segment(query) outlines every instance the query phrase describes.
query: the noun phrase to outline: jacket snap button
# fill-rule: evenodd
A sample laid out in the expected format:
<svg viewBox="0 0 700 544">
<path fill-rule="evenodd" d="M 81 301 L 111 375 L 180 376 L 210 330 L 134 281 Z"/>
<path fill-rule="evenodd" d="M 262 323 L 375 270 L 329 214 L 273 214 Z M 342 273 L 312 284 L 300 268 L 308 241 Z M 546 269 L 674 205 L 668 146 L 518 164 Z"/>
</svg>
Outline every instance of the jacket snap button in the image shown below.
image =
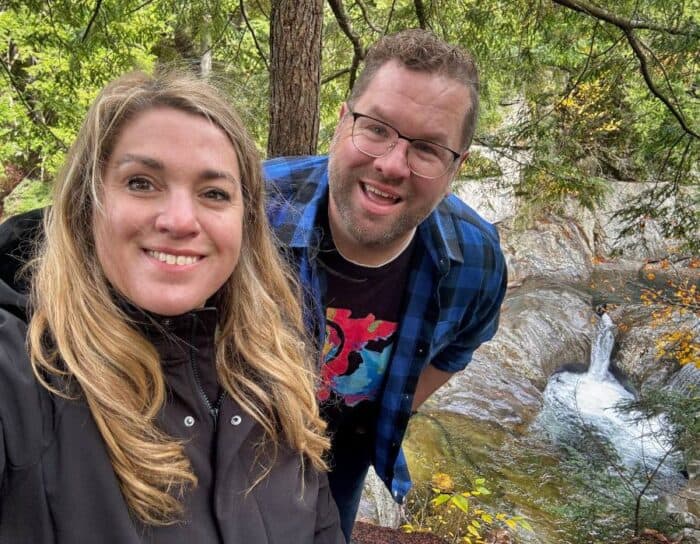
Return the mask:
<svg viewBox="0 0 700 544">
<path fill-rule="evenodd" d="M 231 417 L 230 422 L 232 425 L 236 426 L 240 424 L 242 420 L 242 419 L 239 415 L 235 415 Z"/>
<path fill-rule="evenodd" d="M 184 423 L 186 427 L 191 427 L 195 424 L 195 420 L 194 417 L 190 416 L 186 416 L 184 419 Z"/>
</svg>

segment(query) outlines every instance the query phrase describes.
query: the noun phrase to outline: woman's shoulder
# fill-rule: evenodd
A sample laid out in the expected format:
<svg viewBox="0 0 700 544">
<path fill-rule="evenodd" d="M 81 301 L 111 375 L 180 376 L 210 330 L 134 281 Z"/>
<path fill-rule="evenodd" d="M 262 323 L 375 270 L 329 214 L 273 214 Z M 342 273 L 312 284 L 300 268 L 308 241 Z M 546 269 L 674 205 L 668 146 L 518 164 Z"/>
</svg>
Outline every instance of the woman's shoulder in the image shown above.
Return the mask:
<svg viewBox="0 0 700 544">
<path fill-rule="evenodd" d="M 52 404 L 47 391 L 39 384 L 33 372 L 26 346 L 26 323 L 5 309 L 0 308 L 0 430 L 9 466 L 18 466 L 29 462 L 37 456 L 45 440 L 46 422 L 50 416 Z"/>
</svg>

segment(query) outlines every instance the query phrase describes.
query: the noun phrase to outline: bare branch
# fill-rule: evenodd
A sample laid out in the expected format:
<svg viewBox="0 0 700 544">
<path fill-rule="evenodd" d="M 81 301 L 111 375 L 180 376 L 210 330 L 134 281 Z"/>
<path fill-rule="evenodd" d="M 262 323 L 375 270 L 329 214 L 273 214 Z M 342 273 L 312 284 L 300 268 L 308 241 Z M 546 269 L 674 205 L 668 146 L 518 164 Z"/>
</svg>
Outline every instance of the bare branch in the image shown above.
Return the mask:
<svg viewBox="0 0 700 544">
<path fill-rule="evenodd" d="M 269 68 L 268 61 L 258 41 L 255 33 L 248 19 L 246 14 L 243 0 L 239 0 L 239 5 L 243 19 L 253 39 L 256 48 L 264 64 L 267 71 L 269 72 Z"/>
<path fill-rule="evenodd" d="M 137 12 L 143 8 L 154 2 L 156 0 L 145 0 L 144 2 L 126 13 L 127 17 Z"/>
<path fill-rule="evenodd" d="M 425 7 L 422 0 L 414 0 L 414 4 L 416 15 L 419 25 L 421 29 L 428 29 L 428 23 L 426 14 Z"/>
<path fill-rule="evenodd" d="M 88 23 L 84 33 L 81 40 L 83 43 L 86 40 L 91 28 L 95 21 L 99 13 L 100 8 L 102 4 L 102 0 L 97 0 L 91 17 Z"/>
<path fill-rule="evenodd" d="M 637 20 L 631 20 L 620 17 L 606 10 L 584 0 L 551 0 L 555 3 L 576 11 L 586 14 L 598 19 L 603 20 L 620 28 L 632 30 L 636 29 L 645 30 L 651 30 L 670 34 L 697 37 L 700 33 L 676 28 L 669 28 L 654 23 Z"/>
<path fill-rule="evenodd" d="M 364 59 L 366 52 L 361 43 L 359 38 L 352 28 L 346 14 L 341 0 L 327 0 L 341 29 L 353 45 L 353 58 L 350 70 L 349 87 L 351 90 L 356 78 L 357 70 L 362 59 Z"/>
<path fill-rule="evenodd" d="M 356 5 L 360 8 L 362 14 L 365 21 L 373 32 L 381 34 L 381 30 L 375 26 L 373 22 L 370 19 L 367 10 L 366 6 L 362 0 L 355 0 Z"/>
<path fill-rule="evenodd" d="M 256 0 L 256 5 L 265 18 L 269 20 L 270 18 L 270 14 L 267 12 L 265 10 L 263 6 L 259 0 Z"/>
<path fill-rule="evenodd" d="M 392 2 L 387 19 L 383 35 L 385 35 L 388 33 L 389 29 L 393 16 L 395 8 L 396 0 L 392 0 Z"/>
<path fill-rule="evenodd" d="M 321 80 L 321 85 L 325 84 L 333 80 L 346 74 L 351 72 L 352 68 L 345 68 L 340 70 L 339 70 L 328 76 L 327 76 Z"/>
<path fill-rule="evenodd" d="M 700 140 L 700 135 L 689 127 L 681 113 L 668 99 L 668 98 L 659 91 L 652 79 L 648 68 L 647 59 L 643 51 L 640 43 L 630 29 L 623 29 L 629 43 L 639 61 L 641 71 L 644 79 L 651 93 L 661 101 L 678 121 L 684 131 L 696 138 Z"/>
</svg>

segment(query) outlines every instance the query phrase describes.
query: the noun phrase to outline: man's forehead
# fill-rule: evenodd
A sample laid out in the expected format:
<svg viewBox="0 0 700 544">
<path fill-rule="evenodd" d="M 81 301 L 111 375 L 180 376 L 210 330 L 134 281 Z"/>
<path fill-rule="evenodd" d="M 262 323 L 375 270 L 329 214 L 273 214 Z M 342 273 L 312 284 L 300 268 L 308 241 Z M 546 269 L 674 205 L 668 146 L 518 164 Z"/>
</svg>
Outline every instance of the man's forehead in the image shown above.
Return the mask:
<svg viewBox="0 0 700 544">
<path fill-rule="evenodd" d="M 435 141 L 444 145 L 455 144 L 452 140 L 456 132 L 461 135 L 464 120 L 470 104 L 468 87 L 461 82 L 442 73 L 413 70 L 397 63 L 391 64 L 387 63 L 380 68 L 362 93 L 351 106 L 354 111 L 374 117 L 388 123 L 407 136 Z"/>
</svg>

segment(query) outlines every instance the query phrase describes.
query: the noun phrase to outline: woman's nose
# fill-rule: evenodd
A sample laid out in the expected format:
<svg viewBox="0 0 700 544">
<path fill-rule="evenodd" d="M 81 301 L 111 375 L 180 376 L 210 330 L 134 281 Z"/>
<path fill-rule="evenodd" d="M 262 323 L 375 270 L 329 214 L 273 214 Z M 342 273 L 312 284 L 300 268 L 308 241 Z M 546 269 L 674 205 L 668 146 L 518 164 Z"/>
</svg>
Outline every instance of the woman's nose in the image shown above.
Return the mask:
<svg viewBox="0 0 700 544">
<path fill-rule="evenodd" d="M 176 237 L 185 237 L 195 235 L 199 232 L 200 227 L 197 215 L 197 208 L 195 199 L 191 196 L 177 192 L 168 196 L 160 210 L 156 219 L 156 228 L 160 231 Z"/>
</svg>

